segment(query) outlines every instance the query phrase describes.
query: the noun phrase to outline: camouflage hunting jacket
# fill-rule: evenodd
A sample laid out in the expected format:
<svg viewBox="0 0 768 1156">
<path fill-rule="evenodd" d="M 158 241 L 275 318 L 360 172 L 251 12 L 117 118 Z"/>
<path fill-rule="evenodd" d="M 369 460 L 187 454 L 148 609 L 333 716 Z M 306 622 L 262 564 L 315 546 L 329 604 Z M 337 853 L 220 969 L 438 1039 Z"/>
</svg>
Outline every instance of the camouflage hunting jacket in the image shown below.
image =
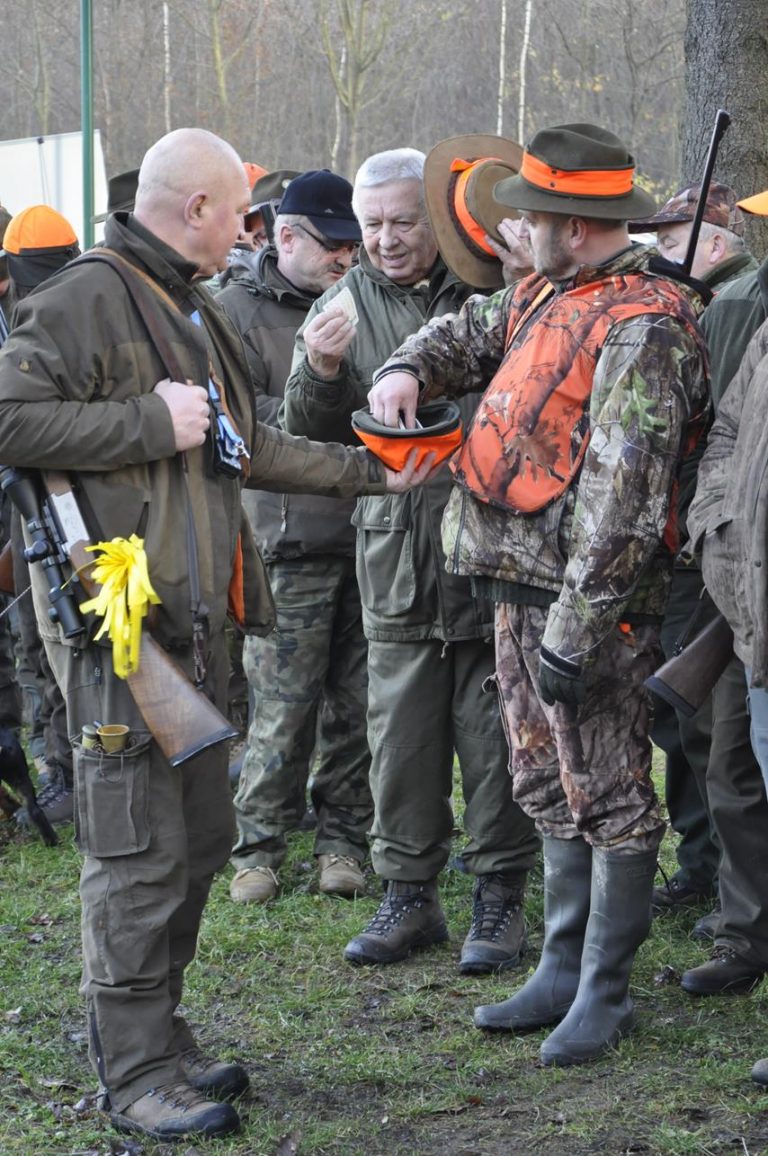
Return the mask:
<svg viewBox="0 0 768 1156">
<path fill-rule="evenodd" d="M 676 480 L 681 460 L 707 422 L 708 400 L 705 347 L 690 300 L 664 281 L 664 292 L 676 302 L 669 316 L 651 312 L 615 322 L 596 354 L 588 414 L 589 446 L 566 492 L 533 514 L 516 514 L 483 501 L 456 485 L 443 519 L 443 542 L 450 571 L 469 575 L 497 601 L 551 604 L 544 644 L 560 655 L 585 666 L 595 659 L 600 642 L 621 621 L 639 623 L 662 619 L 666 602 L 676 541 L 674 520 Z M 434 321 L 393 353 L 391 361 L 410 365 L 421 380 L 424 400 L 444 393 L 453 396 L 484 388 L 497 372 L 506 354 L 508 334 L 514 330 L 514 310 L 523 311 L 545 282 L 534 276 L 527 281 L 528 299 L 520 288 L 504 290 L 487 299 L 471 298 L 457 316 Z M 626 274 L 645 274 L 651 250 L 635 245 L 599 267 L 584 266 L 539 307 L 529 325 L 546 324 L 548 312 L 556 307 L 562 318 L 563 297 L 572 288 Z M 595 308 L 604 307 L 596 289 Z"/>
</svg>

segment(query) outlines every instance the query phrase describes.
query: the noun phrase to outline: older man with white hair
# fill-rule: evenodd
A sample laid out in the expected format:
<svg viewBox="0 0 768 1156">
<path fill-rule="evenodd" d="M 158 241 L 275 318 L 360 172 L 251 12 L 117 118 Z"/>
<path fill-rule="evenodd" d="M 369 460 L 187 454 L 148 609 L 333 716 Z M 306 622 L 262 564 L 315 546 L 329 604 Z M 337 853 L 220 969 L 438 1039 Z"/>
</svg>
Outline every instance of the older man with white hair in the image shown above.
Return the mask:
<svg viewBox="0 0 768 1156">
<path fill-rule="evenodd" d="M 454 754 L 458 755 L 466 807 L 463 825 L 470 838 L 462 857 L 476 880 L 472 922 L 462 950 L 460 969 L 467 973 L 496 971 L 518 964 L 524 943 L 523 900 L 526 876 L 538 849 L 533 826 L 512 799 L 507 768 L 508 756 L 495 693 L 486 684 L 494 670 L 491 605 L 475 602 L 468 579 L 447 575 L 439 527 L 450 489 L 449 473 L 443 469 L 419 494 L 400 499 L 366 499 L 358 504 L 353 520 L 358 532 L 357 568 L 369 654 L 368 734 L 372 757 L 371 786 L 374 799 L 372 862 L 385 885 L 385 896 L 367 927 L 346 946 L 345 957 L 351 964 L 386 964 L 403 958 L 415 948 L 447 941 L 448 933 L 438 894 L 437 878 L 448 859 L 453 823 L 451 801 Z M 285 429 L 325 440 L 354 441 L 349 418 L 365 402 L 375 368 L 394 348 L 428 319 L 455 311 L 472 291 L 452 274 L 440 258 L 425 208 L 423 184 L 424 154 L 406 147 L 373 155 L 364 162 L 354 181 L 353 205 L 364 237 L 358 265 L 314 304 L 298 336 L 282 412 Z M 333 302 L 344 290 L 351 293 L 358 320 Z M 462 401 L 464 420 L 472 414 L 474 401 Z"/>
</svg>

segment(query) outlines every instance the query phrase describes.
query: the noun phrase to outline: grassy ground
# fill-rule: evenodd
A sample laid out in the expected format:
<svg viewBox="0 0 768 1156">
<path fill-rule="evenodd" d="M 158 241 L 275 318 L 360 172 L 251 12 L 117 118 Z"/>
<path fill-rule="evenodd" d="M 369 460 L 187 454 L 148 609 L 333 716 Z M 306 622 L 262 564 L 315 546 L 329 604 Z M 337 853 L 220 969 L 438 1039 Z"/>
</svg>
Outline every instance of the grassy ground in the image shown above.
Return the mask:
<svg viewBox="0 0 768 1156">
<path fill-rule="evenodd" d="M 443 877 L 443 897 L 453 938 L 449 944 L 387 969 L 353 969 L 340 958 L 343 946 L 363 925 L 377 905 L 378 883 L 371 877 L 368 896 L 351 903 L 317 896 L 309 834 L 295 838 L 279 901 L 265 910 L 236 906 L 228 900 L 228 876 L 217 881 L 207 913 L 198 959 L 190 970 L 185 1011 L 209 1050 L 246 1062 L 252 1075 L 252 1093 L 240 1106 L 245 1127 L 239 1137 L 215 1145 L 173 1149 L 121 1139 L 93 1107 L 94 1080 L 87 1061 L 85 1026 L 79 995 L 78 858 L 68 830 L 61 848 L 50 850 L 4 823 L 0 835 L 0 1156 L 107 1156 L 215 1151 L 218 1156 L 457 1156 L 666 1154 L 768 1154 L 768 1099 L 749 1080 L 751 1061 L 768 1053 L 765 994 L 694 1001 L 677 986 L 678 973 L 706 957 L 687 934 L 698 913 L 659 920 L 638 958 L 633 982 L 640 1027 L 618 1052 L 588 1067 L 558 1071 L 539 1067 L 536 1054 L 544 1032 L 517 1038 L 487 1037 L 472 1027 L 472 1007 L 506 997 L 536 960 L 541 941 L 541 878 L 533 878 L 528 914 L 531 946 L 522 971 L 497 978 L 460 977 L 456 966 L 470 908 L 471 880 L 452 870 Z"/>
</svg>

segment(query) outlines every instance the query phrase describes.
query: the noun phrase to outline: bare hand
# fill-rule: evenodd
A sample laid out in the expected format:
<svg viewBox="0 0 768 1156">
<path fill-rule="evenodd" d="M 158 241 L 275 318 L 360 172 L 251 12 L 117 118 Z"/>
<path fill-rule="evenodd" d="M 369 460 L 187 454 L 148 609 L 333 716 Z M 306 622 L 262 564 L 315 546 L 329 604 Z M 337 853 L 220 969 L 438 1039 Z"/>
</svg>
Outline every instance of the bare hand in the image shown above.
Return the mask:
<svg viewBox="0 0 768 1156">
<path fill-rule="evenodd" d="M 406 428 L 413 429 L 416 425 L 416 412 L 419 395 L 419 381 L 414 375 L 406 371 L 397 371 L 382 377 L 380 381 L 372 387 L 367 396 L 373 418 L 385 425 L 397 428 L 401 412 Z"/>
<path fill-rule="evenodd" d="M 190 382 L 182 383 L 166 379 L 157 383 L 153 392 L 159 395 L 168 407 L 172 419 L 177 453 L 203 444 L 210 424 L 208 395 L 206 389 Z"/>
<path fill-rule="evenodd" d="M 415 486 L 422 484 L 432 475 L 436 455 L 433 451 L 427 454 L 422 465 L 417 468 L 415 464 L 418 457 L 418 449 L 412 449 L 402 470 L 397 472 L 385 467 L 385 478 L 388 491 L 394 493 L 403 493 Z"/>
<path fill-rule="evenodd" d="M 501 261 L 505 285 L 510 286 L 534 271 L 532 253 L 526 238 L 521 238 L 519 234 L 522 221 L 505 218 L 500 222 L 498 229 L 504 241 L 504 245 L 499 244 L 493 237 L 486 235 L 487 241 Z"/>
<path fill-rule="evenodd" d="M 331 305 L 328 309 L 316 315 L 303 331 L 309 365 L 317 376 L 330 379 L 338 375 L 343 357 L 355 334 L 356 328 L 340 307 L 336 309 Z"/>
</svg>

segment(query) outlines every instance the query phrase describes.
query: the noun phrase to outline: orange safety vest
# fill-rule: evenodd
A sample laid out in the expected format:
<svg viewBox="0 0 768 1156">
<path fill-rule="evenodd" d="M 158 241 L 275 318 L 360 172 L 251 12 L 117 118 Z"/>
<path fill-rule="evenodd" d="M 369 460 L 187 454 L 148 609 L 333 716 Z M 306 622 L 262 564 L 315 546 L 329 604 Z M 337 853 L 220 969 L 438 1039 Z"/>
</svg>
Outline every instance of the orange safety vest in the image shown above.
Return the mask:
<svg viewBox="0 0 768 1156">
<path fill-rule="evenodd" d="M 504 360 L 482 397 L 464 444 L 450 464 L 457 482 L 480 500 L 517 513 L 528 514 L 537 512 L 564 493 L 578 472 L 589 442 L 589 405 L 597 359 L 609 330 L 618 322 L 649 313 L 675 316 L 692 330 L 694 315 L 687 302 L 670 282 L 643 274 L 617 274 L 559 293 L 547 282 L 531 302 L 531 285 L 528 279 L 517 289 L 509 325 Z"/>
</svg>

